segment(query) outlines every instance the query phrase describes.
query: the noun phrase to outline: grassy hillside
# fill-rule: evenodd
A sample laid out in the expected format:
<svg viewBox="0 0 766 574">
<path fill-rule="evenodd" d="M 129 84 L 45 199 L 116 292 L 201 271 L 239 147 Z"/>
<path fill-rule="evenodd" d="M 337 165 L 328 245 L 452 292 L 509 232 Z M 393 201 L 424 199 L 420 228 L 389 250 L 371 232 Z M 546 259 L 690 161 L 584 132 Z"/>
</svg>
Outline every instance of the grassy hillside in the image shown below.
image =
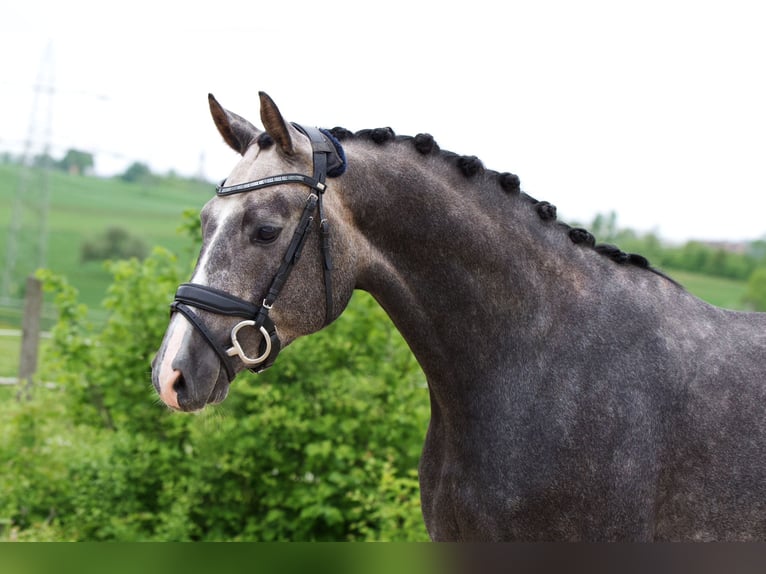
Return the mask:
<svg viewBox="0 0 766 574">
<path fill-rule="evenodd" d="M 152 184 L 127 183 L 120 180 L 74 176 L 54 171 L 49 173 L 50 205 L 48 226 L 47 267 L 66 276 L 78 288 L 85 303 L 95 308 L 104 295 L 111 278 L 101 262 L 81 262 L 81 247 L 84 242 L 101 234 L 110 227 L 120 227 L 140 237 L 147 246 L 162 245 L 190 260 L 195 255 L 188 251 L 189 240 L 177 232 L 184 209 L 199 209 L 213 195 L 212 184 L 165 177 Z M 737 309 L 742 308 L 742 297 L 746 287 L 744 282 L 669 270 L 671 275 L 693 293 L 718 306 Z M 5 266 L 6 248 L 14 198 L 20 183 L 20 168 L 14 165 L 0 165 L 0 258 Z M 20 245 L 17 261 L 19 285 L 23 285 L 23 278 L 33 271 L 30 245 Z M 25 213 L 21 239 L 28 243 L 34 236 L 36 213 Z M 33 172 L 28 177 L 28 188 L 34 196 L 42 183 L 41 174 Z M 16 317 L 0 317 L 0 323 L 16 323 Z"/>
<path fill-rule="evenodd" d="M 66 275 L 79 290 L 85 303 L 94 304 L 100 301 L 110 280 L 109 275 L 99 262 L 81 263 L 80 251 L 83 242 L 97 236 L 111 227 L 120 227 L 140 237 L 148 246 L 161 245 L 181 254 L 189 241 L 177 232 L 182 212 L 188 208 L 198 209 L 213 195 L 212 185 L 180 179 L 166 178 L 150 184 L 128 183 L 114 179 L 74 176 L 59 172 L 49 172 L 50 206 L 48 221 L 47 268 Z M 18 166 L 0 164 L 0 255 L 5 265 L 6 247 L 14 197 L 19 188 L 20 172 Z M 21 220 L 24 222 L 17 261 L 19 283 L 23 285 L 23 277 L 32 271 L 30 242 L 34 240 L 36 214 L 28 211 Z M 40 174 L 33 171 L 29 176 L 27 188 L 34 197 L 43 181 Z"/>
<path fill-rule="evenodd" d="M 747 282 L 743 281 L 723 278 L 682 271 L 669 270 L 668 274 L 692 293 L 698 297 L 714 305 L 725 308 L 739 310 L 744 310 L 743 298 L 747 289 Z"/>
</svg>

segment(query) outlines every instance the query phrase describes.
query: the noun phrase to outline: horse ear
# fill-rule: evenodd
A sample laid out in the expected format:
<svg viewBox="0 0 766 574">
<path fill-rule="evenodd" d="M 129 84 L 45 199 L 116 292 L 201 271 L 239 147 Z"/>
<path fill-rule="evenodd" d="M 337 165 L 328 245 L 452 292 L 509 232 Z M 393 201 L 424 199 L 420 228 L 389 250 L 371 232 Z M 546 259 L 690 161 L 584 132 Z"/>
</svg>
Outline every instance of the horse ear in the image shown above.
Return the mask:
<svg viewBox="0 0 766 574">
<path fill-rule="evenodd" d="M 290 133 L 291 128 L 284 120 L 279 110 L 273 100 L 264 92 L 259 92 L 261 107 L 261 120 L 266 130 L 278 144 L 280 148 L 285 154 L 290 155 L 294 154 L 294 147 L 292 137 Z"/>
<path fill-rule="evenodd" d="M 212 94 L 208 94 L 208 98 L 211 114 L 218 130 L 228 145 L 237 152 L 243 155 L 258 136 L 260 131 L 249 122 L 238 115 L 228 111 L 221 106 Z"/>
</svg>

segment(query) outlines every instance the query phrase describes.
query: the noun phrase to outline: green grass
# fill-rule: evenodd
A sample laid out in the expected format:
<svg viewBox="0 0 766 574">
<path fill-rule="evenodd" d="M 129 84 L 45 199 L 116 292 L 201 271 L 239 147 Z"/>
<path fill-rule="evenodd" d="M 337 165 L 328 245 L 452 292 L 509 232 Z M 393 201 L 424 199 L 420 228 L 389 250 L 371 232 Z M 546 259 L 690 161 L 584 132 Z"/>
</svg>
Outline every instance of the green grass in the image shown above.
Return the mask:
<svg viewBox="0 0 766 574">
<path fill-rule="evenodd" d="M 0 336 L 0 377 L 15 377 L 18 375 L 21 340 L 19 336 Z M 45 360 L 46 351 L 50 344 L 50 339 L 45 338 L 41 339 L 38 358 L 38 365 L 42 365 Z M 1 390 L 5 386 L 0 386 Z"/>
<path fill-rule="evenodd" d="M 0 376 L 6 377 L 18 375 L 18 360 L 20 349 L 20 337 L 0 336 Z"/>
<path fill-rule="evenodd" d="M 74 176 L 54 171 L 49 173 L 50 205 L 48 217 L 47 267 L 58 273 L 65 275 L 80 292 L 83 302 L 93 307 L 100 302 L 111 279 L 109 274 L 99 262 L 80 263 L 80 250 L 83 242 L 99 235 L 110 227 L 120 227 L 141 238 L 148 247 L 160 245 L 192 260 L 193 254 L 188 251 L 189 240 L 177 231 L 182 219 L 181 215 L 185 209 L 199 210 L 212 195 L 212 185 L 202 182 L 169 178 L 161 179 L 151 184 L 126 183 L 121 180 Z M 0 165 L 0 255 L 5 265 L 6 247 L 15 196 L 20 187 L 21 171 L 17 165 Z M 37 236 L 39 214 L 30 209 L 22 213 L 22 229 L 19 237 L 15 296 L 19 297 L 24 278 L 34 271 L 34 246 Z M 26 188 L 31 198 L 38 198 L 43 179 L 39 172 L 30 171 Z"/>
<path fill-rule="evenodd" d="M 737 310 L 745 310 L 743 300 L 747 287 L 747 282 L 745 281 L 715 277 L 682 271 L 669 271 L 668 273 L 671 277 L 682 285 L 690 292 L 700 298 L 714 305 L 725 308 Z"/>
<path fill-rule="evenodd" d="M 4 403 L 15 398 L 17 394 L 18 390 L 17 386 L 4 385 L 0 385 L 0 403 Z"/>
<path fill-rule="evenodd" d="M 150 247 L 160 245 L 190 260 L 197 254 L 191 253 L 189 239 L 177 231 L 182 221 L 182 212 L 187 209 L 199 210 L 213 194 L 211 184 L 171 178 L 162 179 L 152 184 L 133 184 L 114 179 L 74 176 L 54 171 L 49 173 L 50 207 L 48 218 L 47 267 L 65 276 L 79 290 L 81 299 L 91 310 L 90 319 L 98 322 L 103 316 L 98 307 L 112 278 L 101 262 L 80 262 L 80 250 L 83 242 L 100 234 L 110 227 L 121 227 L 138 236 Z M 0 261 L 5 265 L 7 243 L 15 196 L 20 186 L 22 172 L 17 165 L 0 165 Z M 16 291 L 10 296 L 20 298 L 25 277 L 34 271 L 32 243 L 36 236 L 38 214 L 29 209 L 22 212 L 22 228 L 18 245 Z M 1 336 L 0 341 L 0 377 L 17 376 L 20 338 Z M 22 309 L 5 307 L 0 310 L 0 328 L 20 328 Z M 37 198 L 43 181 L 40 172 L 30 171 L 26 188 L 32 198 Z M 43 321 L 43 329 L 51 328 L 52 320 L 47 314 Z M 40 360 L 44 362 L 44 339 Z M 0 387 L 1 392 L 16 392 Z"/>
</svg>

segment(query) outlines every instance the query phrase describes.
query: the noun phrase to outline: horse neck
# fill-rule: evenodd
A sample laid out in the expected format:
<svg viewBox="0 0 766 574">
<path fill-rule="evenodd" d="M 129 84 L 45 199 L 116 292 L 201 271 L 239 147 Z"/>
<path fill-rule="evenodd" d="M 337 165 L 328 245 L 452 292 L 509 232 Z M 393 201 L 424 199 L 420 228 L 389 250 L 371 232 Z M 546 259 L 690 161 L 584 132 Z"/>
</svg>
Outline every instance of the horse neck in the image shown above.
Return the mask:
<svg viewBox="0 0 766 574">
<path fill-rule="evenodd" d="M 529 342 L 549 329 L 561 304 L 571 305 L 592 270 L 571 253 L 584 250 L 573 246 L 555 221 L 541 221 L 528 197 L 503 191 L 495 174 L 489 172 L 467 177 L 440 153 L 422 157 L 403 143 L 392 143 L 383 148 L 366 145 L 348 146 L 349 169 L 342 193 L 364 247 L 357 286 L 371 293 L 391 317 L 418 359 L 430 381 L 448 379 L 467 382 L 476 379 L 478 371 L 507 367 L 507 362 Z"/>
</svg>

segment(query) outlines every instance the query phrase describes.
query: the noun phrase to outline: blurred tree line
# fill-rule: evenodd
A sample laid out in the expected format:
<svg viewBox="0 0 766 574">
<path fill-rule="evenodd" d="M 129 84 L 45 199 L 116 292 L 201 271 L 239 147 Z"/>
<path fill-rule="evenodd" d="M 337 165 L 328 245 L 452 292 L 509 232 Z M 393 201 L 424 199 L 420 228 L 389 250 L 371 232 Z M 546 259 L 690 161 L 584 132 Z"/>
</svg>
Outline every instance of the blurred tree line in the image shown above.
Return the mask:
<svg viewBox="0 0 766 574">
<path fill-rule="evenodd" d="M 93 154 L 72 148 L 67 150 L 61 158 L 57 159 L 48 153 L 38 154 L 31 159 L 31 165 L 37 168 L 58 170 L 77 175 L 85 175 L 91 173 L 95 165 Z M 0 156 L 0 163 L 7 164 L 21 164 L 25 162 L 24 158 L 20 156 L 15 156 L 9 152 L 3 152 Z"/>
<path fill-rule="evenodd" d="M 766 237 L 736 246 L 693 241 L 689 241 L 681 245 L 671 245 L 664 242 L 654 233 L 638 233 L 630 229 L 618 228 L 616 213 L 612 212 L 608 214 L 600 214 L 595 217 L 590 228 L 600 243 L 611 243 L 620 247 L 623 251 L 638 253 L 648 258 L 652 265 L 661 269 L 685 271 L 724 278 L 747 281 L 748 287 L 746 303 L 755 310 L 766 311 Z"/>
<path fill-rule="evenodd" d="M 57 159 L 48 153 L 39 154 L 32 158 L 31 165 L 36 168 L 56 170 L 76 175 L 91 175 L 95 167 L 94 155 L 90 152 L 69 148 L 61 158 Z M 148 183 L 154 181 L 157 177 L 146 163 L 134 160 L 117 178 L 127 182 Z M 24 157 L 15 156 L 9 152 L 1 152 L 0 157 L 0 164 L 24 164 Z"/>
</svg>

